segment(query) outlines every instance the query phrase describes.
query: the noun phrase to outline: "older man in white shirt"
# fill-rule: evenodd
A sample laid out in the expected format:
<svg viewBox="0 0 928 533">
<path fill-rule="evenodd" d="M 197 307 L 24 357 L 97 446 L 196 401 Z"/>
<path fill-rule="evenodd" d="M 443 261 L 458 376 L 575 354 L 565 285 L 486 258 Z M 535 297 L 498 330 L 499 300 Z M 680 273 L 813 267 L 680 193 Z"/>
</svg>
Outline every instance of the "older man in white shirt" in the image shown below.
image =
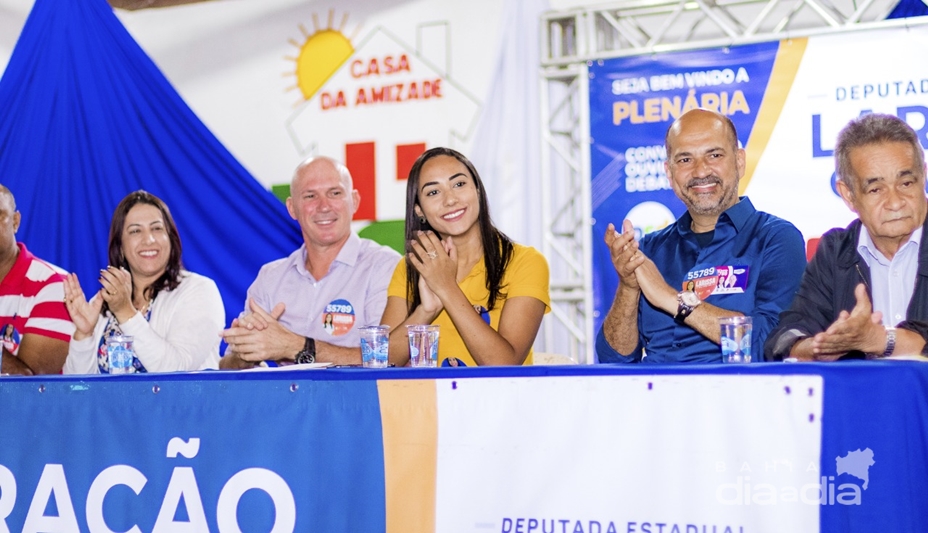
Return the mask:
<svg viewBox="0 0 928 533">
<path fill-rule="evenodd" d="M 928 335 L 928 248 L 923 238 L 928 203 L 925 192 L 926 167 L 923 148 L 916 133 L 903 120 L 889 115 L 869 114 L 851 121 L 839 134 L 835 152 L 839 191 L 847 206 L 860 217 L 845 229 L 831 230 L 822 237 L 815 256 L 808 266 L 797 294 L 789 310 L 782 312 L 779 326 L 768 338 L 764 349 L 768 359 L 795 358 L 801 360 L 829 361 L 844 358 L 873 358 L 923 353 Z"/>
</svg>

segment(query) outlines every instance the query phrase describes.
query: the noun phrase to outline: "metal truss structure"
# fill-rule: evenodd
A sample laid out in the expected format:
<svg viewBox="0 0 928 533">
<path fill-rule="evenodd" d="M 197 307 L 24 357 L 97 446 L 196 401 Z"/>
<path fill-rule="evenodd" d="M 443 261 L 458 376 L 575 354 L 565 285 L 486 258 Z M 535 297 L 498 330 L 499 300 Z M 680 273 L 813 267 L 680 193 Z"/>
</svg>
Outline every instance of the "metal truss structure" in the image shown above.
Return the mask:
<svg viewBox="0 0 928 533">
<path fill-rule="evenodd" d="M 712 48 L 853 30 L 906 25 L 905 19 L 883 22 L 899 0 L 839 0 L 837 5 L 830 0 L 632 0 L 549 12 L 542 16 L 541 90 L 542 136 L 542 212 L 544 232 L 543 252 L 550 262 L 552 314 L 544 323 L 545 350 L 568 355 L 579 364 L 594 362 L 592 279 L 592 239 L 591 224 L 588 68 L 593 62 L 609 58 L 703 48 Z"/>
</svg>

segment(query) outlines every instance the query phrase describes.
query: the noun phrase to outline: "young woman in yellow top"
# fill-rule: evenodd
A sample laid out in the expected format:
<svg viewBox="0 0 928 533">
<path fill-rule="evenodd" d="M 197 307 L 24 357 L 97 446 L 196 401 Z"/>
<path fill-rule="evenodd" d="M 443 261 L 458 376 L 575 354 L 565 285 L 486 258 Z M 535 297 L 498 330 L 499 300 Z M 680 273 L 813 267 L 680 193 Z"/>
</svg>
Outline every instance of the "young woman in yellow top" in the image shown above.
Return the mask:
<svg viewBox="0 0 928 533">
<path fill-rule="evenodd" d="M 492 365 L 518 365 L 531 363 L 531 348 L 544 314 L 550 310 L 548 265 L 543 256 L 533 248 L 515 244 L 491 224 L 485 187 L 472 163 L 459 152 L 446 148 L 433 148 L 420 156 L 411 169 L 407 185 L 406 256 L 397 266 L 388 289 L 388 300 L 381 324 L 390 325 L 390 361 L 400 366 L 410 360 L 406 325 L 440 324 L 439 364 Z"/>
</svg>

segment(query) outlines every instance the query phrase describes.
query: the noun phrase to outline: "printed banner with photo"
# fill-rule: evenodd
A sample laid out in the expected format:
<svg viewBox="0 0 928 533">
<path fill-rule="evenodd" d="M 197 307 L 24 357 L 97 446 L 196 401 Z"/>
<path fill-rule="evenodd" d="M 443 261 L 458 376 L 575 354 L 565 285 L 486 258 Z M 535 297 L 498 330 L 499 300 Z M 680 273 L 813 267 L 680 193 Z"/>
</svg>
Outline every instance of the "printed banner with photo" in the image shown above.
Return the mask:
<svg viewBox="0 0 928 533">
<path fill-rule="evenodd" d="M 671 224 L 686 208 L 675 195 L 666 175 L 664 137 L 673 120 L 694 106 L 715 109 L 732 119 L 747 155 L 746 171 L 739 190 L 750 197 L 755 207 L 794 222 L 808 241 L 833 227 L 845 226 L 856 217 L 838 197 L 834 184 L 833 148 L 838 131 L 851 119 L 867 112 L 891 113 L 904 118 L 918 133 L 924 147 L 928 145 L 928 64 L 889 60 L 903 51 L 921 50 L 928 46 L 928 26 L 916 26 L 904 29 L 873 30 L 735 47 L 615 59 L 596 63 L 590 68 L 591 176 L 593 227 L 593 288 L 597 330 L 611 303 L 618 281 L 603 239 L 608 224 L 631 220 L 637 238 Z"/>
</svg>

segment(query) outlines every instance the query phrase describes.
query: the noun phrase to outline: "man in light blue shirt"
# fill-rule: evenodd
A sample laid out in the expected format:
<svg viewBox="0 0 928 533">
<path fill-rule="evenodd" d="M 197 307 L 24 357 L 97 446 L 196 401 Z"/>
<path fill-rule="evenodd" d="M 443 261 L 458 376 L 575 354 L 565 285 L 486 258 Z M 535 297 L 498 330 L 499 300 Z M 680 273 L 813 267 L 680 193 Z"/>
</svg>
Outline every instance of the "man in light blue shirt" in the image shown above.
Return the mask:
<svg viewBox="0 0 928 533">
<path fill-rule="evenodd" d="M 361 364 L 359 328 L 378 324 L 386 304 L 387 288 L 394 268 L 400 257 L 394 250 L 358 236 L 352 231 L 350 223 L 360 201 L 359 192 L 353 189 L 351 176 L 344 165 L 326 157 L 307 159 L 297 167 L 291 183 L 291 197 L 286 200 L 289 213 L 299 223 L 305 244 L 288 257 L 264 265 L 249 289 L 245 312 L 222 335 L 230 347 L 220 362 L 221 368 L 246 368 L 263 361 L 295 362 L 300 363 L 327 362 L 339 364 Z"/>
<path fill-rule="evenodd" d="M 881 312 L 883 326 L 892 326 L 904 320 L 915 287 L 918 265 L 918 252 L 923 229 L 919 226 L 889 260 L 873 241 L 868 231 L 860 231 L 857 250 L 871 270 L 871 286 L 873 305 L 873 310 Z"/>
<path fill-rule="evenodd" d="M 928 336 L 928 248 L 923 237 L 928 201 L 925 194 L 926 169 L 923 148 L 915 131 L 902 120 L 891 115 L 869 114 L 851 121 L 839 134 L 835 152 L 838 189 L 846 205 L 860 217 L 846 228 L 831 230 L 822 237 L 815 256 L 805 272 L 799 291 L 790 308 L 781 315 L 779 328 L 769 336 L 765 349 L 768 358 L 829 361 L 844 358 L 874 358 L 922 353 Z"/>
</svg>

